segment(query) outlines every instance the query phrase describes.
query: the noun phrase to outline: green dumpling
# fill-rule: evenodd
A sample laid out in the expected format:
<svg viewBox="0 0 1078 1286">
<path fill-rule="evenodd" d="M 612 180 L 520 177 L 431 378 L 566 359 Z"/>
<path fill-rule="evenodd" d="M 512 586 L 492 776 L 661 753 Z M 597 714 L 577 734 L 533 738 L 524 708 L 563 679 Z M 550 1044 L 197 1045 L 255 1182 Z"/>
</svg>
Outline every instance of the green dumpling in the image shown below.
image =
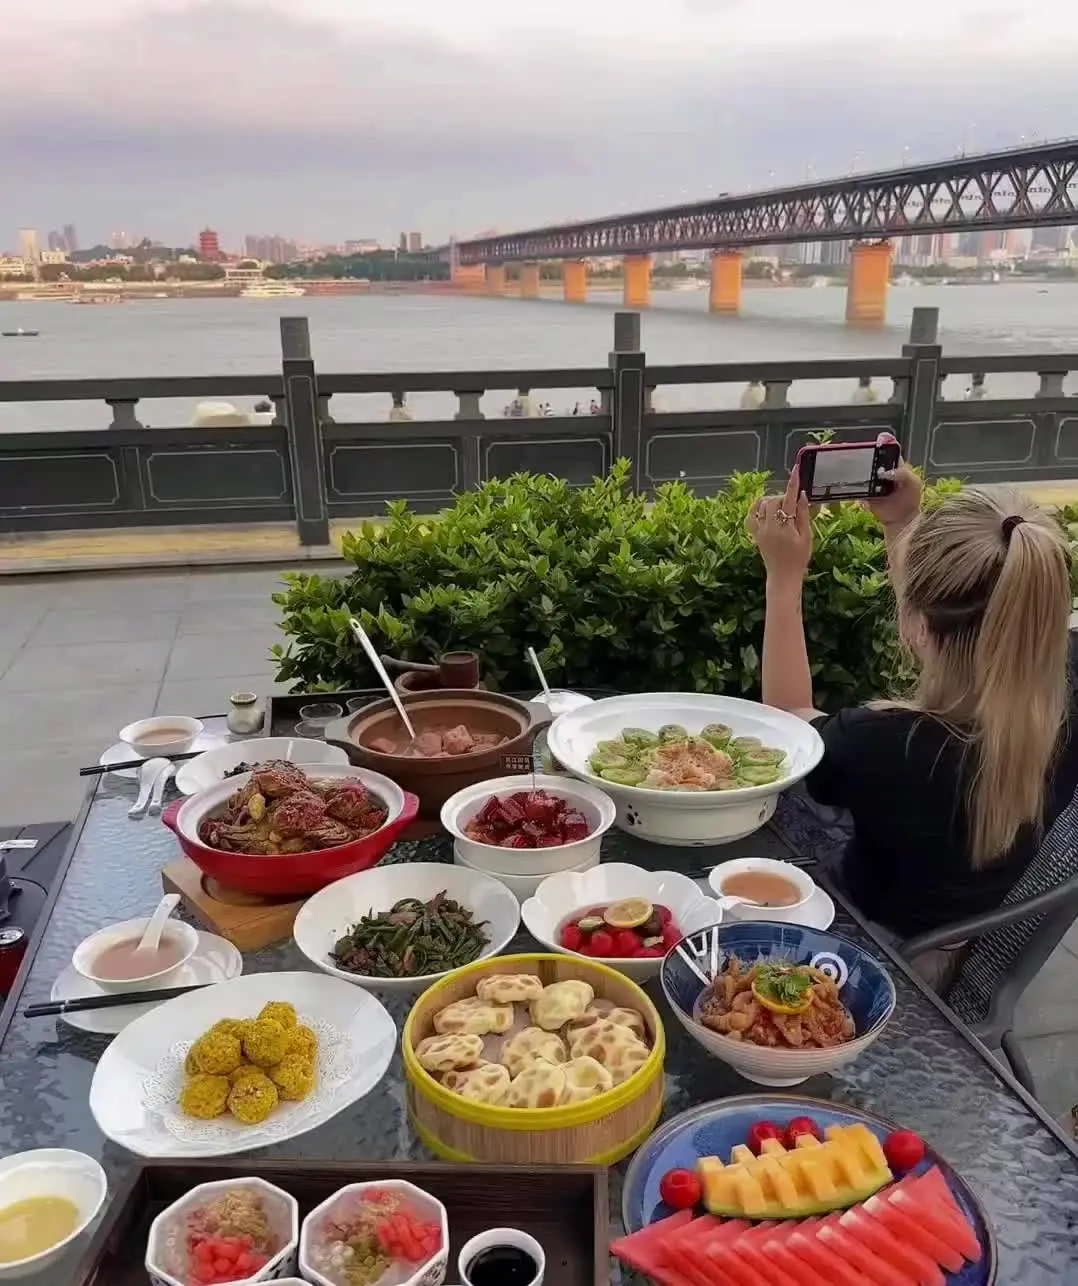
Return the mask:
<svg viewBox="0 0 1078 1286">
<path fill-rule="evenodd" d="M 737 771 L 737 780 L 745 786 L 769 784 L 778 780 L 781 774 L 777 765 L 744 765 Z"/>
<path fill-rule="evenodd" d="M 777 766 L 781 765 L 785 758 L 785 752 L 779 749 L 774 749 L 762 746 L 759 750 L 751 750 L 741 755 L 741 763 L 746 766 L 753 765 L 761 765 Z"/>
<path fill-rule="evenodd" d="M 731 739 L 729 743 L 729 750 L 741 753 L 757 750 L 763 748 L 763 743 L 759 738 L 751 736 L 739 736 Z"/>
<path fill-rule="evenodd" d="M 630 745 L 641 748 L 649 748 L 659 743 L 658 735 L 642 728 L 630 727 L 623 730 L 621 734 L 621 740 Z"/>
<path fill-rule="evenodd" d="M 639 785 L 647 775 L 646 767 L 635 765 L 627 765 L 622 767 L 610 767 L 601 771 L 600 775 L 603 779 L 619 785 L 630 786 Z"/>
<path fill-rule="evenodd" d="M 667 743 L 680 740 L 688 739 L 689 735 L 687 731 L 682 725 L 676 724 L 667 724 L 660 727 L 658 731 L 658 738 L 660 742 Z"/>
<path fill-rule="evenodd" d="M 712 723 L 705 726 L 699 735 L 715 748 L 724 749 L 732 736 L 732 729 L 727 725 L 719 723 Z"/>
</svg>

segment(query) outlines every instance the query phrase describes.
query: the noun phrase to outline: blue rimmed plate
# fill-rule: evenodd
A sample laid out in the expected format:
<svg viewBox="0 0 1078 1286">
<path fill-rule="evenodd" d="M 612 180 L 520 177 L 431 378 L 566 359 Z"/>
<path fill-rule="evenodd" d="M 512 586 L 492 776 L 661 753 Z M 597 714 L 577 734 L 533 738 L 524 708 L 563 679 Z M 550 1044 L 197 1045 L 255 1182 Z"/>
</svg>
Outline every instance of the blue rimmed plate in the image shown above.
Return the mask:
<svg viewBox="0 0 1078 1286">
<path fill-rule="evenodd" d="M 660 1179 L 673 1168 L 694 1169 L 701 1156 L 728 1158 L 734 1146 L 745 1143 L 751 1125 L 764 1119 L 783 1127 L 796 1116 L 809 1116 L 823 1129 L 832 1125 L 866 1124 L 881 1141 L 900 1126 L 853 1107 L 802 1096 L 762 1094 L 735 1097 L 699 1106 L 672 1119 L 655 1132 L 637 1151 L 627 1173 L 622 1192 L 622 1220 L 627 1232 L 634 1232 L 672 1213 L 659 1196 Z M 915 1174 L 937 1166 L 975 1231 L 983 1251 L 981 1260 L 954 1274 L 943 1274 L 948 1286 L 992 1286 L 996 1279 L 997 1257 L 995 1242 L 984 1208 L 970 1187 L 944 1159 L 930 1148 Z"/>
</svg>

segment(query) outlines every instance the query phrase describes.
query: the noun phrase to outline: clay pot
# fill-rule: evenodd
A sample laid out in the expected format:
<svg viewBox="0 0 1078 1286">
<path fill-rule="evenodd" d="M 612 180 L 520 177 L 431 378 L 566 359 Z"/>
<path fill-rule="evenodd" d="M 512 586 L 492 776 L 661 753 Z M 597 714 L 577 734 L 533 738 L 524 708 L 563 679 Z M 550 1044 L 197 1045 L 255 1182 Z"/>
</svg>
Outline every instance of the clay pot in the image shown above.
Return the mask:
<svg viewBox="0 0 1078 1286">
<path fill-rule="evenodd" d="M 445 728 L 463 724 L 473 733 L 497 733 L 507 738 L 503 743 L 462 755 L 428 758 L 383 753 L 369 748 L 369 742 L 382 738 L 401 739 L 405 736 L 398 713 L 389 699 L 374 703 L 326 727 L 325 741 L 344 747 L 352 764 L 385 774 L 419 799 L 419 818 L 437 821 L 443 803 L 463 787 L 511 772 L 526 771 L 536 733 L 553 720 L 546 708 L 500 694 L 481 691 L 440 689 L 402 695 L 417 735 L 431 728 Z"/>
</svg>

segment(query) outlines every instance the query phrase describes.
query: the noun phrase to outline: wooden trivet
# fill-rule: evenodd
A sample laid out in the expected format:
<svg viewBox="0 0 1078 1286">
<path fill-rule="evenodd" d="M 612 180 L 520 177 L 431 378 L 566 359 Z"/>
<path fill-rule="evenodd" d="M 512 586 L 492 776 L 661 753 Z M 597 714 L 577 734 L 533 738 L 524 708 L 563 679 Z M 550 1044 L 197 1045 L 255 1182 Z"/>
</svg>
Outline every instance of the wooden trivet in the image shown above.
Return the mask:
<svg viewBox="0 0 1078 1286">
<path fill-rule="evenodd" d="M 222 887 L 207 876 L 187 857 L 182 857 L 162 869 L 162 881 L 165 891 L 179 894 L 186 909 L 202 925 L 230 941 L 242 952 L 255 951 L 291 937 L 294 921 L 305 899 L 264 897 Z"/>
</svg>

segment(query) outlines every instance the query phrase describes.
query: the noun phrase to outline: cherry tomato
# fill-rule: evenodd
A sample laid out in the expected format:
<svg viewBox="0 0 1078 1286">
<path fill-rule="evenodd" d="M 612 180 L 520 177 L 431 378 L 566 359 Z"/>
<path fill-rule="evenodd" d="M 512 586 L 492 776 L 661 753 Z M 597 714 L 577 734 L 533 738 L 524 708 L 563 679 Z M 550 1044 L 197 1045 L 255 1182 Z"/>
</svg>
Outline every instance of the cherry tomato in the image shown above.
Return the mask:
<svg viewBox="0 0 1078 1286">
<path fill-rule="evenodd" d="M 663 927 L 672 922 L 673 919 L 671 911 L 666 907 L 660 904 L 653 905 L 653 913 L 659 920 Z"/>
<path fill-rule="evenodd" d="M 763 1142 L 768 1139 L 774 1139 L 783 1140 L 783 1131 L 780 1127 L 769 1121 L 758 1121 L 749 1129 L 746 1142 L 751 1151 L 758 1155 L 761 1151 Z"/>
<path fill-rule="evenodd" d="M 575 923 L 569 923 L 561 930 L 560 941 L 561 946 L 572 951 L 579 951 L 584 939 L 583 933 Z"/>
<path fill-rule="evenodd" d="M 641 941 L 638 935 L 633 930 L 625 929 L 618 932 L 614 935 L 615 947 L 615 955 L 622 958 L 634 956 L 640 947 Z"/>
<path fill-rule="evenodd" d="M 892 1169 L 901 1172 L 908 1172 L 921 1163 L 926 1153 L 926 1147 L 923 1140 L 912 1131 L 895 1131 L 886 1138 L 883 1144 L 883 1150 L 888 1163 Z"/>
<path fill-rule="evenodd" d="M 591 949 L 590 953 L 597 957 L 613 957 L 615 953 L 615 941 L 613 935 L 605 930 L 597 930 L 592 934 L 589 945 Z"/>
<path fill-rule="evenodd" d="M 682 935 L 678 927 L 672 921 L 664 927 L 662 935 L 662 941 L 664 949 L 668 951 L 678 943 L 681 939 Z"/>
<path fill-rule="evenodd" d="M 803 1135 L 809 1135 L 817 1139 L 821 1139 L 821 1132 L 813 1119 L 806 1116 L 800 1116 L 792 1119 L 787 1125 L 784 1137 L 784 1143 L 787 1149 L 793 1149 L 796 1145 L 797 1138 Z"/>
<path fill-rule="evenodd" d="M 676 1210 L 691 1209 L 699 1204 L 702 1194 L 701 1182 L 693 1171 L 679 1168 L 670 1170 L 662 1176 L 659 1187 L 661 1199 L 670 1208 Z"/>
</svg>

